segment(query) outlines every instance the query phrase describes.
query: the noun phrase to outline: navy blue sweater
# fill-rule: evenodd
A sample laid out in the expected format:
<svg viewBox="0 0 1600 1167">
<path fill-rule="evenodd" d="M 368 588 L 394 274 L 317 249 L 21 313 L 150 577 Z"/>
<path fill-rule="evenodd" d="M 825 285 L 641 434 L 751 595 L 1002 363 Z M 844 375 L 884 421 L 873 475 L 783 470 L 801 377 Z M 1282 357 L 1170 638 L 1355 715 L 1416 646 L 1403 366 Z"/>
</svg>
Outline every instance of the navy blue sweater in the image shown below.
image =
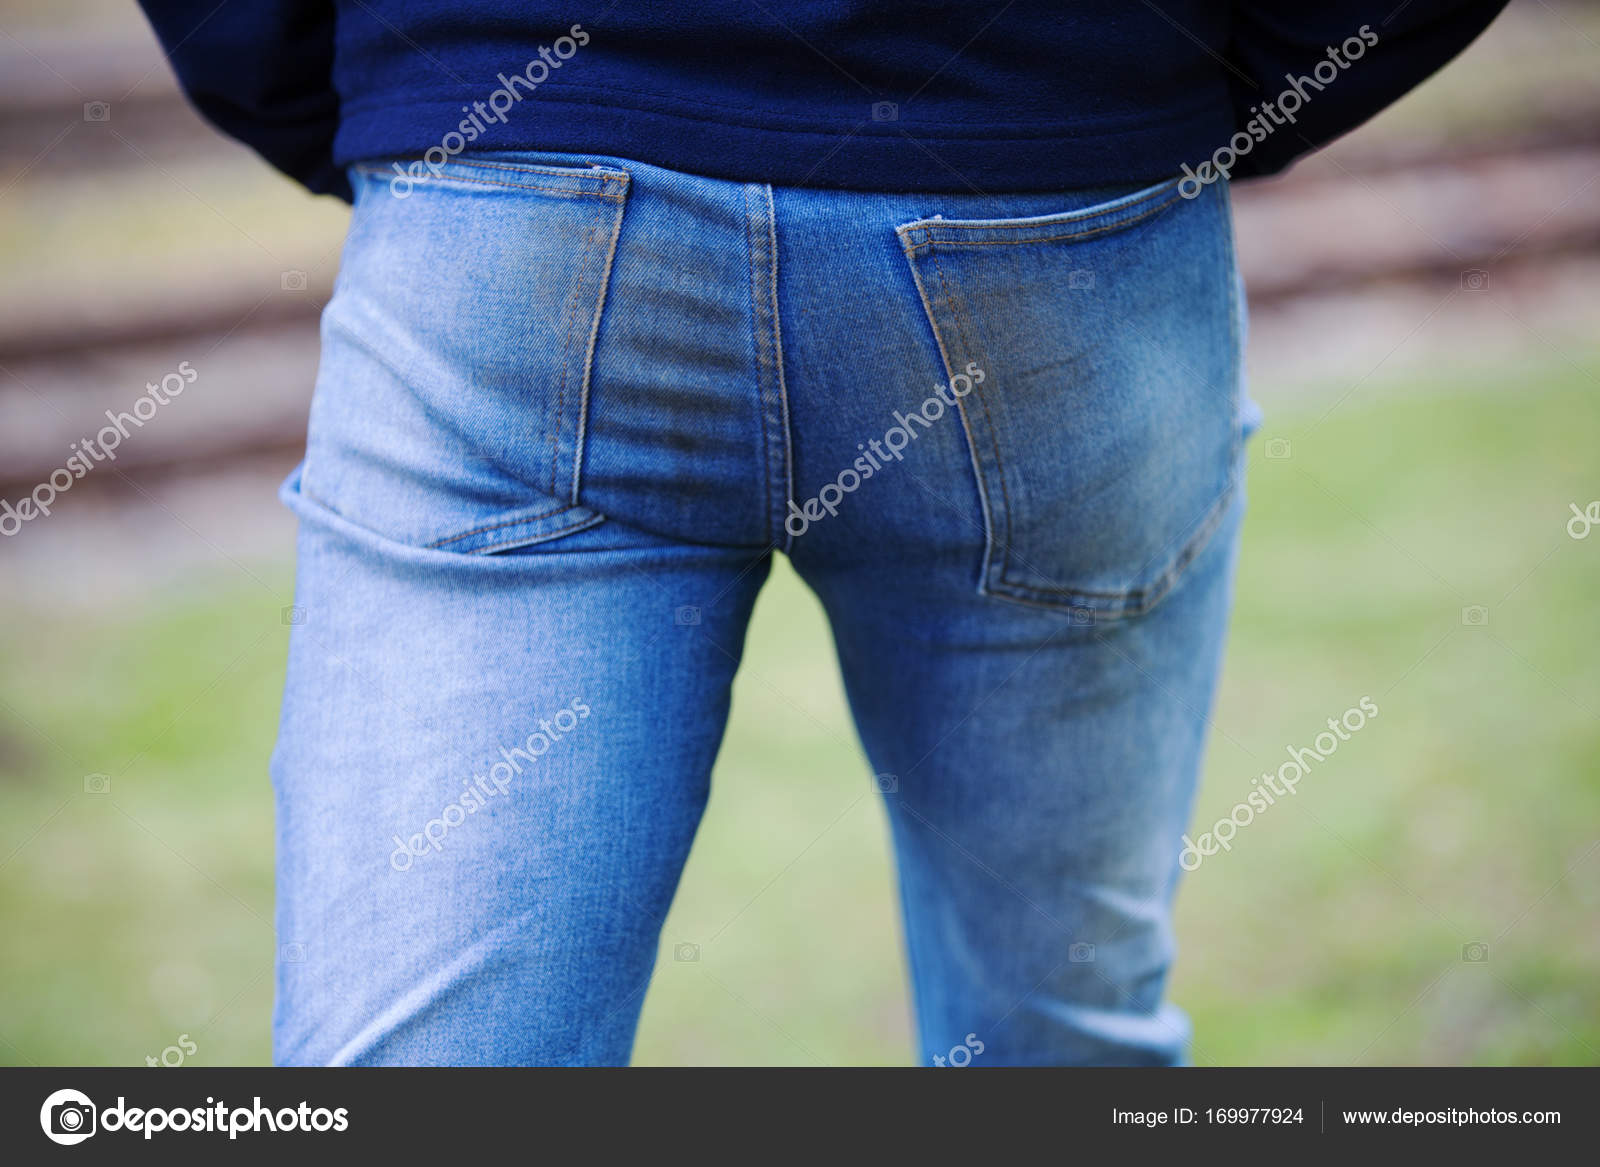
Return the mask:
<svg viewBox="0 0 1600 1167">
<path fill-rule="evenodd" d="M 349 197 L 342 166 L 359 159 L 538 148 L 619 156 L 715 177 L 789 185 L 906 191 L 1026 191 L 1156 180 L 1208 162 L 1237 176 L 1274 172 L 1388 105 L 1461 51 L 1507 0 L 994 0 L 616 0 L 609 4 L 565 5 L 531 0 L 141 0 L 189 96 L 206 117 L 314 190 Z"/>
</svg>

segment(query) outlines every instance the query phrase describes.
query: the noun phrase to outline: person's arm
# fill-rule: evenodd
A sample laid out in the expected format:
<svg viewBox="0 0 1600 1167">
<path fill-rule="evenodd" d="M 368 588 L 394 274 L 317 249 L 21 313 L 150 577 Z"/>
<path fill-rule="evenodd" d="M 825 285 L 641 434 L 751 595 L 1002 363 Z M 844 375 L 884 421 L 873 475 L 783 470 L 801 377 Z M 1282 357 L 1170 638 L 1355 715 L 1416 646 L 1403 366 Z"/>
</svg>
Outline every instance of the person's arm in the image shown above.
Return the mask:
<svg viewBox="0 0 1600 1167">
<path fill-rule="evenodd" d="M 1250 80 L 1230 73 L 1236 126 L 1258 138 L 1254 147 L 1239 157 L 1234 177 L 1276 173 L 1301 156 L 1364 122 L 1422 82 L 1465 48 L 1505 6 L 1508 0 L 1331 0 L 1315 4 L 1298 0 L 1245 0 L 1234 5 L 1232 37 L 1225 57 Z M 1299 83 L 1304 99 L 1291 98 L 1293 123 L 1278 124 L 1264 103 L 1273 103 L 1303 77 L 1315 84 Z M 1324 84 L 1314 76 L 1318 63 L 1330 61 L 1329 48 L 1349 63 Z M 1274 127 L 1262 138 L 1263 121 L 1263 117 Z M 1352 37 L 1352 51 L 1347 57 L 1343 45 Z M 1358 58 L 1354 43 L 1363 46 Z"/>
<path fill-rule="evenodd" d="M 333 164 L 332 145 L 339 122 L 339 101 L 330 81 L 334 52 L 334 2 L 325 0 L 139 0 L 189 98 L 209 121 L 315 192 L 333 194 L 348 201 L 352 195 L 344 172 Z"/>
</svg>

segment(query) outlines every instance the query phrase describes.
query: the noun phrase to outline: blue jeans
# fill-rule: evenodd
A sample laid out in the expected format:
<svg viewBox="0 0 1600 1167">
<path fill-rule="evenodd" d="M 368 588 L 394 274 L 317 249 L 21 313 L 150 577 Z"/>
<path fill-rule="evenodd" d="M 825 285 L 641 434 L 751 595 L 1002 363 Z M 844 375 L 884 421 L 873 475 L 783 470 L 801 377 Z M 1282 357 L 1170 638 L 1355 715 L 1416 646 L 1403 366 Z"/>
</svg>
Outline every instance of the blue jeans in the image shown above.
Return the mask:
<svg viewBox="0 0 1600 1167">
<path fill-rule="evenodd" d="M 324 338 L 305 461 L 282 490 L 300 520 L 297 599 L 274 780 L 279 818 L 276 1061 L 293 1064 L 615 1064 L 627 1061 L 664 920 L 705 803 L 751 608 L 775 552 L 786 554 L 829 615 L 852 710 L 886 806 L 898 870 L 923 1065 L 977 1034 L 984 1065 L 1182 1062 L 1188 1022 L 1163 996 L 1174 947 L 1169 913 L 1222 650 L 1241 507 L 1241 312 L 1225 187 L 1183 199 L 1176 186 L 936 196 L 773 188 L 695 177 L 612 157 L 503 153 L 452 159 L 401 184 L 390 164 L 353 167 L 357 203 Z"/>
</svg>

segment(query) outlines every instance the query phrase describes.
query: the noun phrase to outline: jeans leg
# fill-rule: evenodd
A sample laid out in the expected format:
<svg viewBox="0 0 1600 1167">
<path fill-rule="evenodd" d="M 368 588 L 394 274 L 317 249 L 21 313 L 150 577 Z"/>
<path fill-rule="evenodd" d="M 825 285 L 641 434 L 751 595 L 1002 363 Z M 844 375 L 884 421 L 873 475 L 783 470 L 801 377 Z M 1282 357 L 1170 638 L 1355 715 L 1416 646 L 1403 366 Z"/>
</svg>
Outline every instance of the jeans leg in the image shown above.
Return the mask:
<svg viewBox="0 0 1600 1167">
<path fill-rule="evenodd" d="M 854 716 L 883 791 L 898 862 L 922 1059 L 977 1064 L 1168 1064 L 1186 1057 L 1188 1022 L 1162 995 L 1174 950 L 1170 909 L 1221 656 L 1242 501 L 1239 449 L 1246 427 L 1239 359 L 1242 324 L 1225 189 L 1189 201 L 1172 183 L 1051 194 L 876 197 L 783 192 L 779 239 L 789 239 L 783 297 L 797 448 L 792 558 L 829 613 Z M 849 295 L 832 274 L 850 271 Z"/>
<path fill-rule="evenodd" d="M 279 1064 L 625 1064 L 664 919 L 705 802 L 743 632 L 767 562 L 748 553 L 646 541 L 621 549 L 578 549 L 609 528 L 567 536 L 560 551 L 476 557 L 389 544 L 294 495 L 289 499 L 302 516 L 297 603 L 303 622 L 293 629 L 281 734 L 273 765 L 278 814 L 278 984 L 273 1053 Z"/>
<path fill-rule="evenodd" d="M 287 1064 L 614 1064 L 626 1062 L 664 918 L 702 811 L 749 613 L 766 570 L 771 508 L 749 484 L 773 481 L 763 407 L 757 396 L 751 246 L 742 188 L 607 160 L 518 155 L 455 159 L 399 199 L 384 174 L 351 168 L 357 201 L 337 288 L 324 317 L 324 343 L 305 462 L 283 493 L 301 520 L 296 609 L 274 778 L 278 810 L 278 984 L 274 1057 Z"/>
<path fill-rule="evenodd" d="M 1148 615 L 1086 628 L 1057 614 L 877 581 L 876 594 L 899 602 L 876 602 L 824 587 L 854 714 L 874 767 L 881 775 L 897 859 L 922 1061 L 927 1066 L 972 1039 L 985 1047 L 973 1065 L 1175 1064 L 1187 1058 L 1188 1022 L 1162 995 L 1174 952 L 1170 912 L 1226 628 L 1239 504 L 1175 590 Z M 967 630 L 959 639 L 927 636 L 924 628 L 959 625 Z"/>
</svg>

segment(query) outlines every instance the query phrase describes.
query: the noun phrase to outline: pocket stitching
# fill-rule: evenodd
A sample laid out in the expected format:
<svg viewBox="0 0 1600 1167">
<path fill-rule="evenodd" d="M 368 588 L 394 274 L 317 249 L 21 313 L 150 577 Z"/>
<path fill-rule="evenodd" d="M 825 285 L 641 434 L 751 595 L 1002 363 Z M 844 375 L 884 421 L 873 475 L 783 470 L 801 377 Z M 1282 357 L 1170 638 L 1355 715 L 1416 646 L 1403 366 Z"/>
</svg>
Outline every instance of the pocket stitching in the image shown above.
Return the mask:
<svg viewBox="0 0 1600 1167">
<path fill-rule="evenodd" d="M 955 220 L 927 219 L 914 221 L 897 229 L 909 254 L 939 245 L 959 246 L 1008 245 L 1076 239 L 1134 225 L 1172 205 L 1182 197 L 1177 179 L 1161 184 L 1139 196 L 1109 207 L 1092 208 L 1018 221 L 998 220 Z M 1171 197 L 1134 215 L 1085 230 L 1059 235 L 993 240 L 959 239 L 960 232 L 1044 230 L 1056 225 L 1074 222 L 1091 223 L 1118 215 L 1170 190 Z M 954 237 L 938 237 L 940 228 L 958 234 Z M 923 236 L 913 244 L 911 237 Z"/>
<path fill-rule="evenodd" d="M 280 489 L 280 495 L 293 511 L 297 508 L 289 500 L 289 494 L 299 497 L 325 514 L 330 520 L 345 525 L 360 536 L 411 552 L 440 554 L 463 559 L 480 558 L 494 560 L 492 552 L 518 546 L 542 544 L 582 531 L 606 521 L 605 514 L 574 505 L 518 520 L 510 520 L 509 526 L 519 522 L 529 523 L 571 510 L 586 511 L 583 516 L 563 526 L 559 526 L 532 539 L 514 539 L 466 551 L 461 551 L 439 546 L 435 542 L 419 543 L 383 531 L 351 518 L 319 494 L 304 487 L 304 462 L 289 475 Z M 468 534 L 448 537 L 445 542 L 464 537 Z"/>
<path fill-rule="evenodd" d="M 936 227 L 945 227 L 955 230 L 1025 230 L 1069 222 L 1089 222 L 1139 205 L 1181 183 L 1181 179 L 1173 178 L 1127 196 L 1070 211 L 1019 218 L 981 220 L 936 218 L 914 220 L 897 229 L 903 231 L 931 231 Z"/>
<path fill-rule="evenodd" d="M 548 167 L 531 164 L 520 164 L 501 161 L 490 161 L 480 158 L 458 158 L 449 160 L 447 164 L 472 168 L 498 170 L 521 174 L 537 174 L 574 179 L 593 179 L 602 183 L 628 184 L 630 176 L 626 171 L 599 167 L 584 168 L 578 167 Z"/>
<path fill-rule="evenodd" d="M 1083 239 L 1097 235 L 1125 229 L 1153 216 L 1179 200 L 1182 196 L 1175 194 L 1170 198 L 1134 216 L 1081 231 L 1060 235 L 991 240 L 929 239 L 913 246 L 910 250 L 914 252 L 925 247 L 932 251 L 939 246 L 954 247 L 1011 246 Z"/>
<path fill-rule="evenodd" d="M 564 422 L 565 399 L 570 367 L 573 336 L 576 329 L 585 272 L 592 252 L 595 236 L 595 225 L 592 221 L 586 227 L 580 262 L 576 266 L 577 272 L 564 313 L 565 323 L 562 349 L 563 359 L 557 399 L 551 420 L 549 437 L 550 455 L 550 486 L 547 494 L 556 498 L 562 497 L 556 488 L 560 458 L 560 437 Z"/>
<path fill-rule="evenodd" d="M 1005 537 L 1002 547 L 1001 579 L 1005 577 L 1010 554 L 1012 514 L 1007 477 L 992 417 L 982 388 L 975 383 L 972 390 L 982 407 L 989 444 L 994 457 L 1004 511 Z M 969 334 L 970 323 L 964 304 L 950 285 L 936 251 L 930 251 L 939 278 L 941 294 L 956 326 L 961 344 L 969 358 L 978 356 Z M 993 569 L 993 516 L 987 516 L 986 530 L 985 575 Z M 958 397 L 957 402 L 965 422 L 966 412 L 964 402 Z M 964 426 L 970 443 L 972 435 L 970 426 Z M 947 367 L 947 375 L 954 377 L 953 370 Z M 981 464 L 974 470 L 981 475 Z"/>
<path fill-rule="evenodd" d="M 554 509 L 535 514 L 476 527 L 466 531 L 432 541 L 422 545 L 431 548 L 440 548 L 444 545 L 490 531 L 547 518 L 575 508 L 573 504 L 565 504 Z M 318 499 L 326 506 L 328 502 Z"/>
<path fill-rule="evenodd" d="M 1228 505 L 1238 486 L 1238 473 L 1231 469 L 1227 482 L 1194 532 L 1177 551 L 1168 565 L 1154 580 L 1142 587 L 1111 592 L 1079 588 L 1053 588 L 1021 583 L 1005 577 L 1003 571 L 999 583 L 1005 590 L 996 593 L 1027 602 L 1030 597 L 1042 597 L 1034 602 L 1058 608 L 1060 601 L 1048 597 L 1060 597 L 1070 602 L 1073 597 L 1117 601 L 1116 608 L 1099 612 L 1108 618 L 1145 613 L 1164 597 L 1191 562 L 1200 554 L 1226 514 Z"/>
<path fill-rule="evenodd" d="M 596 512 L 589 512 L 587 517 L 553 530 L 533 539 L 514 539 L 478 548 L 468 554 L 487 555 L 499 550 L 513 547 L 534 545 L 550 541 L 563 536 L 574 534 L 605 521 L 605 516 Z M 569 506 L 562 510 L 585 509 L 575 506 Z"/>
<path fill-rule="evenodd" d="M 523 190 L 539 191 L 567 197 L 591 197 L 619 203 L 624 202 L 625 194 L 620 192 L 614 194 L 603 190 L 595 191 L 563 187 L 555 187 L 503 181 L 445 171 L 439 175 L 413 181 L 423 185 L 433 182 L 450 181 Z M 355 167 L 359 172 L 382 178 L 387 172 L 378 167 L 359 162 Z M 605 182 L 627 182 L 612 176 L 603 176 L 599 180 Z M 455 160 L 449 166 L 476 165 Z M 582 175 L 574 174 L 573 178 L 582 178 Z"/>
</svg>

